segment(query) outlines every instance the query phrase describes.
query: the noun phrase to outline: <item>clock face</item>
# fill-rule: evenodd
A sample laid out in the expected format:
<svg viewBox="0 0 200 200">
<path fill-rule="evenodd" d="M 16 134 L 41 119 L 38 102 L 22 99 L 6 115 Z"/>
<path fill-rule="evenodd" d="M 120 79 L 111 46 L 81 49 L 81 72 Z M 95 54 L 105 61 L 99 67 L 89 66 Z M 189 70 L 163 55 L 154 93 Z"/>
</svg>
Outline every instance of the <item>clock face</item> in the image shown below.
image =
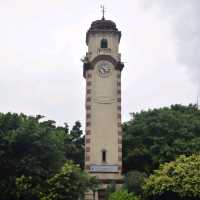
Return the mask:
<svg viewBox="0 0 200 200">
<path fill-rule="evenodd" d="M 111 64 L 107 61 L 102 61 L 98 64 L 97 69 L 99 76 L 104 77 L 106 77 L 110 75 L 112 70 L 112 68 Z"/>
</svg>

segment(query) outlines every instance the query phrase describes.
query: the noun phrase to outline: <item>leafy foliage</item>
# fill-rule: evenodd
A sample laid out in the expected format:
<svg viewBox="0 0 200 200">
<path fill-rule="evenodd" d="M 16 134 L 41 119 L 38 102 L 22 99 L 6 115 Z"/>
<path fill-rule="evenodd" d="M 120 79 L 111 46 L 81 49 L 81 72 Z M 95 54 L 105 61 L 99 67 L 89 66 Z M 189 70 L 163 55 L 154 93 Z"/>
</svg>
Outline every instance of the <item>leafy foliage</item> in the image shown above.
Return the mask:
<svg viewBox="0 0 200 200">
<path fill-rule="evenodd" d="M 118 191 L 117 191 L 113 193 L 109 196 L 109 200 L 139 200 L 136 196 L 135 197 L 133 193 L 129 193 L 125 190 L 120 190 Z"/>
<path fill-rule="evenodd" d="M 73 160 L 73 162 L 80 165 L 83 170 L 84 166 L 84 140 L 83 133 L 81 129 L 81 124 L 78 120 L 73 127 L 71 131 L 70 132 L 69 137 L 66 137 L 65 140 L 65 155 L 68 160 Z"/>
<path fill-rule="evenodd" d="M 143 172 L 135 171 L 132 171 L 128 172 L 125 176 L 124 187 L 129 191 L 127 192 L 131 192 L 137 195 L 141 196 L 143 192 L 143 189 L 142 188 L 145 182 L 145 180 L 147 177 L 147 175 Z"/>
<path fill-rule="evenodd" d="M 2 199 L 7 200 L 17 200 L 17 194 L 21 194 L 20 199 L 31 199 L 31 193 L 35 200 L 38 198 L 34 190 L 38 190 L 39 187 L 43 188 L 50 177 L 54 176 L 67 160 L 73 160 L 78 164 L 83 165 L 84 153 L 83 151 L 84 141 L 82 134 L 80 122 L 76 122 L 74 127 L 70 132 L 67 124 L 63 127 L 56 127 L 54 121 L 50 120 L 45 121 L 42 116 L 39 115 L 35 117 L 29 116 L 22 114 L 14 114 L 8 113 L 6 114 L 0 113 L 0 187 L 0 194 Z M 28 188 L 27 192 L 24 191 L 27 186 Z"/>
<path fill-rule="evenodd" d="M 61 200 L 65 199 L 70 200 L 74 200 L 83 197 L 85 191 L 89 190 L 89 189 L 93 190 L 96 189 L 97 183 L 98 182 L 94 179 L 96 178 L 91 177 L 84 172 L 76 165 L 75 165 L 71 163 L 66 163 L 62 168 L 60 172 L 50 179 L 48 181 L 47 191 L 46 192 L 42 194 L 42 196 L 41 200 Z"/>
<path fill-rule="evenodd" d="M 116 184 L 114 181 L 108 185 L 106 189 L 105 196 L 106 200 L 108 200 L 111 193 L 114 193 L 116 190 Z"/>
<path fill-rule="evenodd" d="M 20 176 L 22 177 L 16 178 L 16 199 L 19 200 L 33 200 L 38 199 L 40 192 L 41 189 L 39 184 L 38 183 L 37 187 L 33 187 L 32 181 L 32 177 L 25 177 L 24 175 Z"/>
<path fill-rule="evenodd" d="M 171 199 L 178 200 L 185 199 L 189 200 L 193 199 L 198 200 L 200 199 L 200 155 L 193 155 L 188 157 L 184 156 L 181 156 L 175 161 L 170 162 L 160 166 L 159 170 L 156 170 L 153 175 L 150 176 L 147 180 L 144 188 L 146 199 L 151 200 L 158 200 L 156 199 L 164 200 Z"/>
<path fill-rule="evenodd" d="M 37 183 L 41 183 L 49 177 L 53 175 L 63 164 L 65 159 L 64 154 L 64 144 L 62 139 L 65 133 L 59 130 L 55 126 L 55 122 L 49 121 L 39 122 L 42 116 L 30 117 L 20 114 L 20 115 L 8 113 L 6 114 L 0 114 L 0 178 L 1 176 L 0 185 L 0 191 L 2 199 L 6 200 L 15 199 L 15 179 L 23 175 L 27 177 L 32 177 L 32 181 L 33 185 L 37 185 Z"/>
<path fill-rule="evenodd" d="M 136 170 L 150 174 L 154 169 L 158 168 L 160 163 L 168 162 L 175 159 L 179 155 L 185 154 L 186 155 L 190 155 L 200 151 L 200 111 L 198 110 L 196 105 L 183 106 L 181 105 L 174 105 L 169 108 L 163 108 L 146 111 L 143 111 L 139 113 L 132 113 L 132 120 L 131 120 L 123 125 L 123 130 L 124 134 L 123 141 L 123 153 L 124 171 L 125 173 L 129 171 Z"/>
</svg>

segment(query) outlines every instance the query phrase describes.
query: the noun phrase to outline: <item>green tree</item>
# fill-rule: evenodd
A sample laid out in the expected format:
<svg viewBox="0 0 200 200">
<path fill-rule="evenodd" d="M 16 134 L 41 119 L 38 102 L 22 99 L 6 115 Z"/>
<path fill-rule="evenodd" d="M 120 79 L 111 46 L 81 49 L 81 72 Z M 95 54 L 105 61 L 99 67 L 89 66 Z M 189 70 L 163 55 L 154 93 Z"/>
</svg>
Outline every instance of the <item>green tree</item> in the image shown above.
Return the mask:
<svg viewBox="0 0 200 200">
<path fill-rule="evenodd" d="M 169 108 L 165 107 L 164 108 L 156 109 L 145 111 L 138 113 L 132 113 L 132 118 L 130 121 L 123 124 L 123 131 L 124 135 L 123 140 L 123 152 L 124 172 L 136 170 L 149 174 L 155 169 L 157 169 L 160 163 L 168 162 L 175 159 L 179 155 L 185 154 L 186 155 L 190 155 L 197 152 L 200 152 L 200 112 L 196 105 L 183 106 L 181 105 L 173 105 Z"/>
<path fill-rule="evenodd" d="M 22 176 L 31 177 L 31 181 L 32 187 L 37 187 L 38 184 L 43 185 L 48 178 L 52 176 L 58 171 L 65 161 L 64 148 L 64 142 L 65 132 L 64 128 L 57 128 L 54 121 L 47 120 L 49 121 L 42 120 L 42 116 L 38 116 L 34 117 L 30 116 L 7 113 L 7 114 L 0 113 L 0 182 L 0 195 L 3 200 L 16 200 L 16 179 Z"/>
<path fill-rule="evenodd" d="M 117 183 L 113 182 L 109 184 L 106 189 L 105 196 L 106 200 L 108 200 L 111 193 L 114 193 L 116 190 L 116 184 Z"/>
<path fill-rule="evenodd" d="M 159 169 L 155 171 L 153 175 L 148 178 L 144 187 L 144 191 L 146 199 L 151 200 L 166 200 L 170 199 L 177 200 L 200 200 L 200 155 L 194 155 L 187 157 L 183 155 L 179 157 L 176 161 L 174 161 L 161 165 Z"/>
<path fill-rule="evenodd" d="M 32 181 L 32 177 L 26 177 L 23 175 L 20 177 L 16 178 L 16 200 L 33 200 L 38 199 L 39 195 L 41 191 L 41 190 L 39 183 L 37 187 L 35 187 L 33 186 Z"/>
<path fill-rule="evenodd" d="M 62 199 L 73 200 L 83 198 L 84 193 L 88 190 L 95 190 L 97 186 L 97 182 L 95 178 L 94 177 L 90 177 L 87 173 L 82 171 L 78 166 L 73 164 L 70 162 L 64 165 L 59 173 L 58 173 L 53 177 L 48 180 L 48 183 L 46 192 L 42 193 L 41 198 L 41 200 L 64 200 Z"/>
<path fill-rule="evenodd" d="M 118 191 L 117 191 L 113 193 L 109 196 L 109 200 L 139 200 L 133 193 L 129 193 L 125 190 L 120 190 Z"/>
<path fill-rule="evenodd" d="M 125 175 L 124 186 L 128 191 L 129 192 L 131 192 L 139 196 L 141 196 L 143 194 L 143 190 L 142 188 L 145 182 L 145 180 L 147 177 L 147 175 L 143 172 L 135 171 L 131 171 L 129 172 Z"/>
<path fill-rule="evenodd" d="M 38 200 L 39 191 L 45 188 L 47 180 L 56 174 L 67 160 L 71 160 L 78 164 L 83 168 L 84 156 L 84 138 L 82 135 L 81 124 L 77 121 L 70 132 L 66 122 L 64 127 L 57 127 L 54 120 L 44 120 L 43 116 L 39 115 L 35 116 L 27 116 L 23 114 L 7 113 L 6 114 L 0 113 L 0 195 L 3 200 L 30 199 Z"/>
<path fill-rule="evenodd" d="M 79 164 L 83 170 L 84 166 L 84 140 L 83 133 L 81 129 L 81 123 L 78 121 L 76 121 L 74 127 L 73 125 L 72 129 L 69 134 L 68 137 L 65 138 L 65 155 L 67 160 L 72 160 L 75 164 Z"/>
</svg>

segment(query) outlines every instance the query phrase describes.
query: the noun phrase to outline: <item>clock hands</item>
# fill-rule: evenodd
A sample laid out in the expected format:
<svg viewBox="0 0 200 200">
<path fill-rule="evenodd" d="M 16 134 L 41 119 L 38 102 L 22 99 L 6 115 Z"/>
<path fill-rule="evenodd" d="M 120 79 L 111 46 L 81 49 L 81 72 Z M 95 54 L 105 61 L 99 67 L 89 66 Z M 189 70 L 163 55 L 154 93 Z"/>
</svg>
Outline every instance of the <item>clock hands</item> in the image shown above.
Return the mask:
<svg viewBox="0 0 200 200">
<path fill-rule="evenodd" d="M 97 67 L 99 68 L 97 69 L 100 76 L 105 77 L 110 74 L 111 70 L 112 72 L 112 67 L 106 62 L 103 62 L 99 63 Z"/>
<path fill-rule="evenodd" d="M 101 67 L 99 70 L 99 71 L 101 74 L 105 74 L 106 72 L 105 68 Z"/>
<path fill-rule="evenodd" d="M 109 73 L 110 71 L 110 69 L 108 65 L 103 65 L 99 68 L 99 72 L 103 74 Z"/>
<path fill-rule="evenodd" d="M 101 67 L 103 68 L 105 73 L 107 73 L 111 70 L 110 69 L 107 65 L 105 65 Z"/>
</svg>

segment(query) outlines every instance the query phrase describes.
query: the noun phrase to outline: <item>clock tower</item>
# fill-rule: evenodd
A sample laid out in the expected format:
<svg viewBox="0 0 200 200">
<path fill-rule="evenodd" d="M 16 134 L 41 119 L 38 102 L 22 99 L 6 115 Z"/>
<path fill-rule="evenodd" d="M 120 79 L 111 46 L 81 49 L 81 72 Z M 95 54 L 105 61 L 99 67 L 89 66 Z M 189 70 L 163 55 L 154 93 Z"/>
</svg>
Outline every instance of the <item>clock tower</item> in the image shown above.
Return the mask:
<svg viewBox="0 0 200 200">
<path fill-rule="evenodd" d="M 119 52 L 119 45 L 121 36 L 121 32 L 117 29 L 116 25 L 113 21 L 107 20 L 103 17 L 101 20 L 97 20 L 92 23 L 86 35 L 86 43 L 88 47 L 88 51 L 83 61 L 83 75 L 86 80 L 86 99 L 85 106 L 86 110 L 85 145 L 85 170 L 89 172 L 92 176 L 96 176 L 101 184 L 99 191 L 95 192 L 90 192 L 85 195 L 85 199 L 90 200 L 105 200 L 105 190 L 110 183 L 115 183 L 117 188 L 122 182 L 122 177 L 121 173 L 122 167 L 122 141 L 121 118 L 121 73 L 124 65 L 121 61 L 121 55 Z"/>
</svg>

